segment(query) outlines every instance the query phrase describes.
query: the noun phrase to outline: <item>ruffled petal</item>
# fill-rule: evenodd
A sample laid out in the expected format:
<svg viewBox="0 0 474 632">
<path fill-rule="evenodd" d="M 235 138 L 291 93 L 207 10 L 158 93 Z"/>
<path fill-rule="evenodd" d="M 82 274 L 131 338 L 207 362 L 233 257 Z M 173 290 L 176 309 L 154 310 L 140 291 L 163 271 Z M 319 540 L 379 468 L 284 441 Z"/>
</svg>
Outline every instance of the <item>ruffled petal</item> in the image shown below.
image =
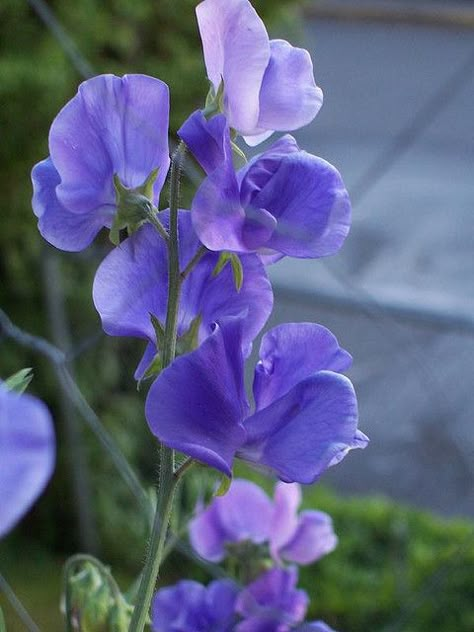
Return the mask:
<svg viewBox="0 0 474 632">
<path fill-rule="evenodd" d="M 93 298 L 95 306 L 100 315 L 104 330 L 108 335 L 140 337 L 156 342 L 155 332 L 150 317 L 151 313 L 163 323 L 166 315 L 167 287 L 167 248 L 163 240 L 152 226 L 147 224 L 123 242 L 104 259 L 96 273 L 93 286 Z"/>
<path fill-rule="evenodd" d="M 167 250 L 165 242 L 151 225 L 145 225 L 110 253 L 98 268 L 94 282 L 93 293 L 95 306 L 101 317 L 104 330 L 110 335 L 142 337 L 151 341 L 135 374 L 138 379 L 142 377 L 157 351 L 155 331 L 150 318 L 151 313 L 165 325 L 168 287 Z M 273 303 L 272 289 L 264 268 L 258 256 L 253 254 L 242 256 L 243 282 L 240 292 L 236 289 L 230 264 L 216 276 L 212 275 L 220 255 L 210 252 L 203 256 L 182 284 L 178 320 L 178 335 L 184 335 L 196 317 L 201 318 L 198 336 L 200 343 L 212 332 L 213 323 L 224 318 L 237 316 L 246 310 L 249 314 L 243 326 L 242 339 L 243 348 L 247 349 L 270 315 Z M 185 268 L 201 246 L 193 229 L 190 212 L 179 211 L 179 241 L 181 270 Z M 169 219 L 168 211 L 164 211 L 159 215 L 163 225 L 167 227 Z"/>
<path fill-rule="evenodd" d="M 314 258 L 331 255 L 338 251 L 349 231 L 350 226 L 351 208 L 348 195 L 338 170 L 322 159 L 302 151 L 292 153 L 282 158 L 274 175 L 253 199 L 252 203 L 255 208 L 264 208 L 276 218 L 278 225 L 267 243 L 266 247 L 290 256 L 306 258 Z"/>
<path fill-rule="evenodd" d="M 218 115 L 207 120 L 199 109 L 187 119 L 178 131 L 178 135 L 186 144 L 190 151 L 207 174 L 212 173 L 215 169 L 221 165 L 230 151 L 230 141 L 227 121 L 224 115 Z"/>
<path fill-rule="evenodd" d="M 230 489 L 224 497 L 214 499 L 219 512 L 221 523 L 225 529 L 230 542 L 238 542 L 249 540 L 255 543 L 261 543 L 268 539 L 269 522 L 272 512 L 272 502 L 261 488 L 252 482 L 240 479 L 233 481 Z"/>
<path fill-rule="evenodd" d="M 191 543 L 195 551 L 203 558 L 212 562 L 220 562 L 225 556 L 225 545 L 229 541 L 229 537 L 221 522 L 220 513 L 216 504 L 216 499 L 207 508 L 190 521 L 189 526 L 189 535 Z"/>
<path fill-rule="evenodd" d="M 236 602 L 236 611 L 244 617 L 245 621 L 239 624 L 235 629 L 239 632 L 246 632 L 278 630 L 277 624 L 285 623 L 292 627 L 303 620 L 307 609 L 309 600 L 305 591 L 295 589 L 298 577 L 296 568 L 274 568 L 264 573 L 242 591 L 239 595 Z M 273 622 L 273 629 L 269 624 Z"/>
<path fill-rule="evenodd" d="M 300 565 L 311 564 L 325 555 L 331 552 L 336 548 L 338 540 L 333 530 L 331 517 L 323 512 L 315 511 L 305 511 L 300 514 L 296 529 L 290 540 L 280 549 L 279 553 L 282 558 L 290 562 L 294 562 Z"/>
<path fill-rule="evenodd" d="M 299 129 L 312 121 L 320 110 L 323 102 L 323 95 L 321 90 L 315 83 L 313 73 L 313 67 L 310 55 L 306 50 L 294 47 L 285 40 L 270 40 L 271 56 L 265 72 L 260 93 L 260 112 L 257 126 L 263 130 L 289 131 Z"/>
<path fill-rule="evenodd" d="M 245 395 L 243 380 L 242 333 L 242 319 L 229 319 L 225 324 L 216 326 L 214 331 L 197 350 L 178 358 L 160 374 L 150 389 L 145 406 L 146 416 L 151 430 L 164 444 L 213 467 L 230 477 L 232 464 L 235 453 L 245 440 L 245 431 L 241 422 L 249 409 Z"/>
<path fill-rule="evenodd" d="M 245 223 L 245 212 L 241 205 L 239 189 L 232 161 L 226 159 L 226 162 L 207 177 L 200 186 L 194 197 L 191 210 L 194 227 L 202 243 L 211 250 L 215 251 L 228 250 L 238 252 L 251 252 L 252 248 L 246 246 L 242 233 Z"/>
<path fill-rule="evenodd" d="M 291 388 L 304 379 L 322 370 L 341 372 L 349 368 L 352 361 L 351 355 L 340 347 L 336 338 L 328 329 L 320 325 L 311 323 L 290 323 L 275 327 L 263 336 L 259 355 L 260 359 L 255 368 L 253 391 L 257 410 L 264 408 L 287 393 Z"/>
<path fill-rule="evenodd" d="M 206 559 L 214 562 L 222 560 L 225 556 L 225 545 L 248 541 L 259 544 L 269 539 L 269 525 L 273 510 L 271 501 L 262 489 L 252 482 L 240 479 L 235 479 L 228 492 L 222 497 L 215 498 L 209 506 L 190 522 L 190 536 L 192 545 L 199 554 Z"/>
<path fill-rule="evenodd" d="M 95 77 L 82 83 L 77 94 L 58 114 L 51 127 L 49 139 L 51 158 L 62 180 L 57 189 L 57 195 L 60 202 L 71 211 L 81 213 L 100 210 L 111 206 L 115 208 L 114 174 L 118 174 L 123 184 L 128 187 L 136 187 L 142 184 L 154 169 L 159 169 L 154 188 L 154 202 L 158 202 L 159 193 L 165 180 L 169 165 L 168 134 L 169 104 L 169 90 L 165 83 L 157 79 L 139 74 L 121 78 L 111 75 L 103 75 Z"/>
<path fill-rule="evenodd" d="M 212 630 L 220 632 L 231 632 L 234 615 L 234 606 L 238 590 L 236 584 L 230 580 L 222 579 L 211 582 L 206 588 L 197 582 L 188 580 L 179 581 L 176 585 L 162 588 L 155 594 L 152 604 L 152 629 L 157 632 L 208 632 Z"/>
<path fill-rule="evenodd" d="M 274 500 L 274 509 L 269 530 L 270 536 L 270 551 L 274 559 L 280 560 L 279 550 L 292 536 L 297 528 L 298 522 L 297 510 L 301 502 L 301 491 L 300 486 L 296 483 L 290 484 L 279 481 L 275 487 Z"/>
<path fill-rule="evenodd" d="M 264 73 L 270 58 L 270 43 L 264 24 L 248 0 L 205 0 L 196 7 L 196 11 L 208 77 L 217 91 L 221 81 L 224 80 L 224 105 L 229 124 L 243 134 L 253 134 L 257 123 L 259 114 L 259 95 Z"/>
<path fill-rule="evenodd" d="M 53 425 L 49 412 L 41 401 L 27 394 L 20 394 L 9 391 L 0 381 L 0 538 L 10 531 L 29 509 L 43 491 L 53 472 L 55 460 L 55 441 Z"/>
<path fill-rule="evenodd" d="M 282 480 L 287 482 L 314 483 L 331 464 L 334 458 L 354 447 L 354 439 L 357 429 L 357 401 L 352 384 L 346 377 L 332 372 L 322 371 L 293 387 L 285 396 L 275 401 L 268 407 L 257 412 L 246 420 L 244 425 L 247 432 L 247 441 L 238 454 L 242 458 L 259 466 L 271 470 Z"/>
<path fill-rule="evenodd" d="M 38 227 L 41 234 L 50 244 L 62 250 L 74 252 L 82 250 L 88 246 L 103 226 L 110 225 L 113 213 L 111 209 L 104 208 L 98 212 L 74 213 L 67 210 L 59 201 L 56 194 L 56 188 L 60 183 L 60 177 L 50 158 L 48 158 L 38 163 L 32 170 L 33 196 L 32 202 L 33 210 L 38 219 Z"/>
<path fill-rule="evenodd" d="M 206 588 L 194 580 L 184 580 L 175 585 L 160 589 L 154 596 L 151 608 L 152 616 L 152 629 L 156 632 L 174 632 L 177 626 L 184 632 L 194 632 L 203 630 L 201 623 L 208 621 L 205 605 Z"/>
</svg>

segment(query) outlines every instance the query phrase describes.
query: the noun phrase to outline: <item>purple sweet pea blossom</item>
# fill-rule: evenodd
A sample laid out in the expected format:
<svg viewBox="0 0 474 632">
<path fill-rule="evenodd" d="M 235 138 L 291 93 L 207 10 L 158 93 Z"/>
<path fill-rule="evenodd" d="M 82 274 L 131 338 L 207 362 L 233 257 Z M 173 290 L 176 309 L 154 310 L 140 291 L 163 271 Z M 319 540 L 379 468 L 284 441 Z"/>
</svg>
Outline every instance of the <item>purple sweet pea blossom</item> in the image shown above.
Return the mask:
<svg viewBox="0 0 474 632">
<path fill-rule="evenodd" d="M 335 337 L 323 327 L 309 323 L 286 324 L 274 328 L 263 337 L 254 382 L 255 412 L 250 414 L 243 381 L 244 361 L 242 350 L 242 332 L 246 318 L 226 319 L 215 325 L 213 333 L 194 351 L 177 359 L 159 375 L 149 391 L 145 411 L 151 430 L 165 445 L 174 448 L 231 476 L 233 459 L 238 456 L 264 470 L 272 472 L 285 482 L 313 483 L 330 466 L 340 461 L 350 449 L 364 447 L 369 440 L 357 428 L 357 401 L 351 382 L 338 372 L 347 367 L 351 357 L 340 348 Z"/>
<path fill-rule="evenodd" d="M 149 224 L 142 227 L 107 256 L 98 269 L 94 280 L 93 295 L 95 306 L 101 317 L 104 330 L 110 335 L 139 337 L 148 341 L 148 346 L 136 372 L 136 379 L 141 378 L 157 353 L 157 337 L 150 315 L 154 316 L 164 325 L 166 316 L 168 285 L 167 261 L 168 253 L 166 244 L 154 228 Z M 183 282 L 181 287 L 178 329 L 178 336 L 182 336 L 189 330 L 196 318 L 200 317 L 197 342 L 201 343 L 211 334 L 214 321 L 247 312 L 242 341 L 245 353 L 271 313 L 273 298 L 271 287 L 262 264 L 256 254 L 241 257 L 243 272 L 243 284 L 239 292 L 236 288 L 230 266 L 226 266 L 216 277 L 213 273 L 219 257 L 217 253 L 209 252 L 204 255 Z M 183 270 L 201 246 L 192 226 L 190 212 L 179 211 L 179 248 L 181 269 Z M 169 216 L 167 210 L 159 214 L 162 222 L 167 228 Z"/>
<path fill-rule="evenodd" d="M 284 40 L 270 40 L 264 24 L 248 0 L 206 0 L 195 7 L 202 41 L 207 74 L 216 95 L 223 81 L 223 108 L 230 126 L 244 136 L 248 144 L 255 145 L 271 135 L 275 131 L 286 131 L 295 130 L 311 122 L 321 107 L 323 100 L 322 91 L 315 84 L 311 58 L 306 50 L 294 47 Z"/>
<path fill-rule="evenodd" d="M 242 253 L 259 252 L 269 263 L 285 255 L 303 258 L 316 258 L 332 255 L 340 249 L 349 231 L 351 218 L 351 207 L 348 195 L 339 172 L 327 162 L 300 149 L 292 136 L 286 135 L 236 173 L 234 167 L 228 126 L 224 116 L 220 115 L 206 121 L 201 112 L 195 112 L 182 126 L 179 133 L 207 174 L 195 195 L 192 205 L 193 224 L 202 243 L 211 250 L 228 250 Z"/>
<path fill-rule="evenodd" d="M 8 390 L 4 383 L 0 381 L 0 538 L 10 531 L 30 508 L 42 492 L 51 477 L 55 460 L 55 439 L 52 421 L 46 406 L 38 399 L 27 394 L 21 394 Z"/>
<path fill-rule="evenodd" d="M 102 227 L 111 227 L 117 208 L 113 177 L 117 175 L 124 186 L 134 189 L 141 186 L 155 169 L 159 170 L 153 186 L 152 202 L 156 205 L 169 168 L 168 131 L 169 109 L 169 91 L 167 85 L 159 80 L 145 75 L 133 74 L 121 78 L 111 75 L 101 75 L 81 83 L 77 95 L 66 104 L 53 121 L 49 136 L 50 157 L 37 164 L 32 171 L 33 189 L 33 210 L 38 219 L 39 230 L 45 239 L 62 250 L 79 251 L 88 246 Z"/>
<path fill-rule="evenodd" d="M 289 484 L 280 482 L 276 485 L 273 503 L 260 487 L 254 483 L 241 479 L 235 479 L 225 496 L 214 498 L 208 507 L 198 513 L 189 526 L 190 539 L 194 548 L 201 557 L 213 562 L 220 562 L 226 555 L 226 545 L 250 541 L 256 544 L 268 543 L 272 557 L 277 561 L 281 559 L 300 564 L 310 564 L 333 550 L 337 544 L 337 538 L 334 533 L 331 519 L 327 514 L 317 511 L 304 511 L 298 515 L 297 510 L 301 500 L 301 491 L 298 484 Z"/>
<path fill-rule="evenodd" d="M 216 580 L 205 587 L 197 582 L 188 580 L 183 580 L 173 586 L 160 589 L 156 594 L 152 603 L 152 629 L 156 632 L 233 632 L 235 618 L 235 603 L 239 588 L 230 580 Z"/>
<path fill-rule="evenodd" d="M 305 591 L 296 589 L 298 576 L 296 568 L 283 569 L 277 568 L 267 571 L 246 587 L 238 596 L 236 603 L 236 611 L 245 619 L 235 627 L 235 632 L 288 632 L 297 624 L 303 621 L 308 605 L 308 597 Z"/>
</svg>

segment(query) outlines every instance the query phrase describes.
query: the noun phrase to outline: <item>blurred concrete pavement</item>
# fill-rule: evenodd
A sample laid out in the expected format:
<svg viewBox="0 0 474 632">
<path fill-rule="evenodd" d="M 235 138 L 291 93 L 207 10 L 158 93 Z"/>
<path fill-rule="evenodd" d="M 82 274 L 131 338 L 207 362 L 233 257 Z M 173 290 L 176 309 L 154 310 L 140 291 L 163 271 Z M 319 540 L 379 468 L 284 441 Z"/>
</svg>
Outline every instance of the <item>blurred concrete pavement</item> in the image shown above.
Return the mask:
<svg viewBox="0 0 474 632">
<path fill-rule="evenodd" d="M 353 379 L 360 399 L 360 426 L 372 439 L 366 451 L 355 451 L 323 478 L 343 491 L 362 493 L 378 492 L 440 513 L 474 515 L 474 30 L 384 21 L 347 21 L 314 17 L 306 21 L 306 45 L 312 54 L 317 81 L 325 93 L 325 105 L 315 121 L 297 135 L 302 147 L 327 159 L 340 169 L 354 201 L 353 229 L 343 249 L 336 257 L 320 261 L 285 260 L 272 267 L 271 276 L 276 288 L 276 310 L 272 322 L 311 320 L 329 326 L 354 357 Z"/>
</svg>

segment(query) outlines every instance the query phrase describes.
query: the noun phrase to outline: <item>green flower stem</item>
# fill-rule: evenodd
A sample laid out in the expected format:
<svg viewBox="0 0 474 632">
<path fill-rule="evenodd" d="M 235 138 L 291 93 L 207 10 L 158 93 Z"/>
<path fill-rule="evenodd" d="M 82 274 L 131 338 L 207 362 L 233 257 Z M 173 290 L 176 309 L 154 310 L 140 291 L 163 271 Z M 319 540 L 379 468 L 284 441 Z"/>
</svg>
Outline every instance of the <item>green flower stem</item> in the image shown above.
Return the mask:
<svg viewBox="0 0 474 632">
<path fill-rule="evenodd" d="M 208 250 L 205 246 L 201 245 L 198 249 L 195 254 L 189 262 L 181 273 L 180 278 L 181 282 L 184 281 L 200 260 L 208 251 Z"/>
<path fill-rule="evenodd" d="M 135 607 L 129 630 L 133 632 L 142 632 L 148 619 L 148 614 L 160 567 L 172 509 L 175 490 L 183 472 L 174 473 L 174 451 L 161 444 L 160 449 L 160 462 L 156 511 L 146 561 L 139 588 Z M 178 314 L 181 281 L 180 280 L 179 254 L 178 215 L 179 200 L 180 178 L 185 152 L 185 145 L 180 143 L 172 160 L 170 180 L 170 214 L 168 248 L 168 276 L 169 282 L 167 311 L 164 340 L 162 354 L 162 364 L 164 370 L 174 359 L 176 350 Z"/>
<path fill-rule="evenodd" d="M 23 624 L 28 632 L 40 632 L 39 628 L 32 619 L 19 599 L 4 577 L 0 573 L 0 590 L 5 596 Z M 0 613 L 0 625 L 2 618 Z"/>
<path fill-rule="evenodd" d="M 158 213 L 157 209 L 150 205 L 151 206 L 146 208 L 146 215 L 148 220 L 155 228 L 167 244 L 169 240 L 169 236 L 165 228 L 158 217 Z"/>
</svg>

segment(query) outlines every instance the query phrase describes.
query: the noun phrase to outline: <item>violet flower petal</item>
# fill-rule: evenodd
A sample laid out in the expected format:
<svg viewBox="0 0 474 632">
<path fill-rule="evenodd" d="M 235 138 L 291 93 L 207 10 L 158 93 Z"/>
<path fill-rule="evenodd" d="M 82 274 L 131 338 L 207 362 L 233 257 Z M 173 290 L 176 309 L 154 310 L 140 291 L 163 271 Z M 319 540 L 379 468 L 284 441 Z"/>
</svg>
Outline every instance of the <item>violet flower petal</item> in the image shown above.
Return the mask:
<svg viewBox="0 0 474 632">
<path fill-rule="evenodd" d="M 207 588 L 195 581 L 185 580 L 179 582 L 175 585 L 162 588 L 155 594 L 152 604 L 152 629 L 157 632 L 231 632 L 234 618 L 234 606 L 238 588 L 232 581 L 223 579 L 211 582 Z"/>
<path fill-rule="evenodd" d="M 278 162 L 278 167 L 266 185 L 252 198 L 251 203 L 254 208 L 264 208 L 274 216 L 279 224 L 265 247 L 290 256 L 305 258 L 316 258 L 331 255 L 339 250 L 349 231 L 350 226 L 351 208 L 348 195 L 338 170 L 322 159 L 302 151 L 290 153 Z"/>
<path fill-rule="evenodd" d="M 264 408 L 280 397 L 284 395 L 299 382 L 321 370 L 327 370 L 337 372 L 342 372 L 350 367 L 352 360 L 351 356 L 339 346 L 337 339 L 328 329 L 320 325 L 311 323 L 291 323 L 281 325 L 272 329 L 263 336 L 259 355 L 260 359 L 256 366 L 255 371 L 253 388 L 256 410 Z"/>
<path fill-rule="evenodd" d="M 191 542 L 196 551 L 204 558 L 214 562 L 222 560 L 225 555 L 225 545 L 231 543 L 238 543 L 248 540 L 257 544 L 268 540 L 270 522 L 273 512 L 272 502 L 261 488 L 252 482 L 240 479 L 234 479 L 228 492 L 222 497 L 215 498 L 210 505 L 190 522 L 189 529 Z"/>
<path fill-rule="evenodd" d="M 260 109 L 257 127 L 263 130 L 289 131 L 298 129 L 310 123 L 318 113 L 323 103 L 323 95 L 321 90 L 314 81 L 312 60 L 307 50 L 294 47 L 284 40 L 270 40 L 271 57 L 264 76 L 260 93 Z"/>
<path fill-rule="evenodd" d="M 57 199 L 56 188 L 60 182 L 60 177 L 52 162 L 49 157 L 35 165 L 31 175 L 34 192 L 32 202 L 33 210 L 38 219 L 38 228 L 43 237 L 54 246 L 62 250 L 76 252 L 88 247 L 103 226 L 110 225 L 113 213 L 111 209 L 105 207 L 97 212 L 74 213 L 67 210 Z"/>
<path fill-rule="evenodd" d="M 303 512 L 299 515 L 298 524 L 294 533 L 290 540 L 282 546 L 279 552 L 280 556 L 287 561 L 296 563 L 300 565 L 305 565 L 313 563 L 336 548 L 338 540 L 333 530 L 331 516 L 319 511 L 309 510 Z"/>
<path fill-rule="evenodd" d="M 194 228 L 203 244 L 211 250 L 216 251 L 227 250 L 244 253 L 254 250 L 246 245 L 242 234 L 246 219 L 245 212 L 240 201 L 239 187 L 233 165 L 231 160 L 226 159 L 222 165 L 210 174 L 201 184 L 194 197 L 191 209 Z"/>
<path fill-rule="evenodd" d="M 321 371 L 315 375 L 304 380 L 295 386 L 283 397 L 246 419 L 244 425 L 247 432 L 246 444 L 239 451 L 239 457 L 272 471 L 282 480 L 287 482 L 314 483 L 338 455 L 347 453 L 354 445 L 358 419 L 356 398 L 352 384 L 346 377 L 336 373 L 325 371 Z"/>
<path fill-rule="evenodd" d="M 51 126 L 49 141 L 51 158 L 61 178 L 61 182 L 56 190 L 59 202 L 73 213 L 96 212 L 115 206 L 115 194 L 112 177 L 117 174 L 126 187 L 136 187 L 142 184 L 154 169 L 159 169 L 154 188 L 154 203 L 158 203 L 159 194 L 165 180 L 169 166 L 168 133 L 169 105 L 169 90 L 165 83 L 157 79 L 143 75 L 135 74 L 121 78 L 111 75 L 101 75 L 88 80 L 81 84 L 77 94 L 59 113 Z"/>
<path fill-rule="evenodd" d="M 194 351 L 178 358 L 160 374 L 151 387 L 146 401 L 145 412 L 151 430 L 164 444 L 213 467 L 230 477 L 233 459 L 236 451 L 246 439 L 242 421 L 248 410 L 243 381 L 242 332 L 242 318 L 228 320 L 224 326 L 216 325 L 213 333 Z"/>
<path fill-rule="evenodd" d="M 298 521 L 297 510 L 301 502 L 301 487 L 296 483 L 285 483 L 280 481 L 275 485 L 274 500 L 274 508 L 269 529 L 270 539 L 269 537 L 270 551 L 275 560 L 280 560 L 279 550 L 292 536 L 297 529 Z"/>
<path fill-rule="evenodd" d="M 231 153 L 229 131 L 227 121 L 224 115 L 220 115 L 214 116 L 208 120 L 204 116 L 200 110 L 197 110 L 186 120 L 178 131 L 178 135 L 185 143 L 193 155 L 204 170 L 208 175 L 221 165 L 228 155 L 232 159 Z"/>
<path fill-rule="evenodd" d="M 141 337 L 151 342 L 137 370 L 136 377 L 141 377 L 156 353 L 156 336 L 149 314 L 155 315 L 164 325 L 166 314 L 168 277 L 166 244 L 151 225 L 145 225 L 110 253 L 98 268 L 94 282 L 93 291 L 94 303 L 101 317 L 104 330 L 111 335 Z M 182 284 L 178 323 L 178 335 L 185 333 L 197 316 L 201 316 L 199 343 L 211 333 L 214 322 L 230 316 L 236 316 L 248 309 L 248 317 L 245 322 L 242 337 L 243 348 L 247 349 L 270 315 L 273 302 L 273 296 L 271 286 L 259 257 L 253 254 L 242 256 L 243 284 L 240 291 L 236 290 L 231 268 L 229 264 L 218 276 L 212 276 L 219 257 L 218 253 L 207 253 L 198 263 Z M 200 243 L 192 227 L 190 212 L 180 211 L 179 216 L 180 265 L 182 270 L 200 248 Z M 167 227 L 168 221 L 168 211 L 160 213 L 161 222 Z"/>
<path fill-rule="evenodd" d="M 243 134 L 253 134 L 257 124 L 259 113 L 259 94 L 264 74 L 270 58 L 270 46 L 267 32 L 262 21 L 248 0 L 205 0 L 195 8 L 202 42 L 207 74 L 217 93 L 221 80 L 224 80 L 225 110 L 229 125 Z"/>
<path fill-rule="evenodd" d="M 53 472 L 55 460 L 55 439 L 52 421 L 48 410 L 40 400 L 27 394 L 20 394 L 7 390 L 6 386 L 0 382 L 0 538 L 10 531 L 29 509 L 43 491 Z"/>
<path fill-rule="evenodd" d="M 303 620 L 308 606 L 308 597 L 305 591 L 295 589 L 298 577 L 296 568 L 274 568 L 264 573 L 248 586 L 238 595 L 235 607 L 237 612 L 246 619 L 235 628 L 239 632 L 252 632 L 256 630 L 271 630 L 272 628 L 262 626 L 273 622 L 274 626 L 287 623 L 288 627 L 273 627 L 274 630 L 286 630 Z"/>
<path fill-rule="evenodd" d="M 219 562 L 224 559 L 226 554 L 225 545 L 229 540 L 229 536 L 221 522 L 221 515 L 214 499 L 207 508 L 190 521 L 189 526 L 189 535 L 191 543 L 195 551 L 203 558 L 214 563 Z"/>
</svg>

